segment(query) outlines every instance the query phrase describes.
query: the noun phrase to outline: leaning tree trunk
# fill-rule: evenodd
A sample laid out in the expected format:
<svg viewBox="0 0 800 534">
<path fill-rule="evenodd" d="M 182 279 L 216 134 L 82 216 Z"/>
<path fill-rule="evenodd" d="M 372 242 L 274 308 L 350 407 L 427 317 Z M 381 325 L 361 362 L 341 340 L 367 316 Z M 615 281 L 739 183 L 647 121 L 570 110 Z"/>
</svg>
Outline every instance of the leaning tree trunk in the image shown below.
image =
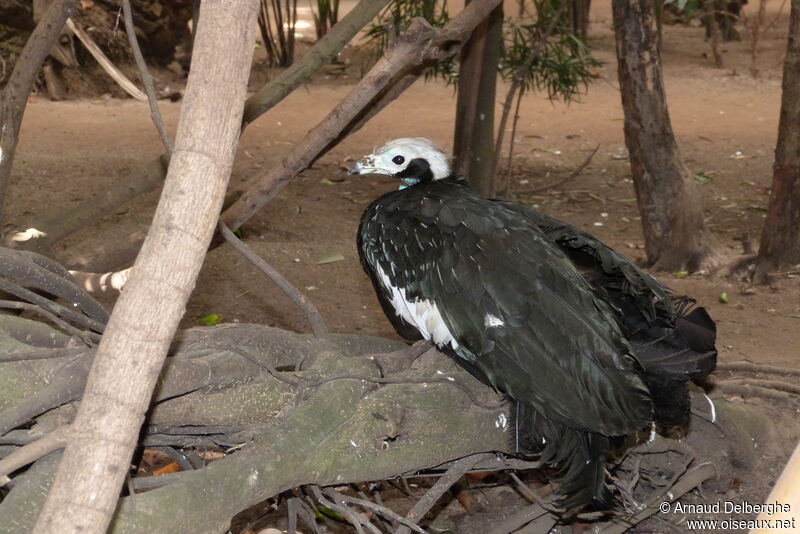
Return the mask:
<svg viewBox="0 0 800 534">
<path fill-rule="evenodd" d="M 654 3 L 635 0 L 613 0 L 612 4 L 618 63 L 619 82 L 625 119 L 624 128 L 639 209 L 641 215 L 648 263 L 656 270 L 673 271 L 685 269 L 696 270 L 711 251 L 710 236 L 704 224 L 702 205 L 690 172 L 683 162 L 674 136 L 667 108 L 662 75 L 660 51 Z"/>
<path fill-rule="evenodd" d="M 478 26 L 462 50 L 460 62 L 456 119 L 454 138 L 455 169 L 457 174 L 467 177 L 471 185 L 481 194 L 489 196 L 494 194 L 494 111 L 495 107 L 497 70 L 502 35 L 503 9 L 501 5 L 494 9 L 488 18 Z"/>
<path fill-rule="evenodd" d="M 172 339 L 210 243 L 228 183 L 240 127 L 253 48 L 257 0 L 230 0 L 223 2 L 204 2 L 197 30 L 197 39 L 174 149 L 164 189 L 148 236 L 133 268 L 124 292 L 117 302 L 98 349 L 64 455 L 34 531 L 43 534 L 101 534 L 111 521 L 146 411 Z"/>
<path fill-rule="evenodd" d="M 769 273 L 800 264 L 800 0 L 792 0 L 791 7 L 789 37 L 784 67 L 782 87 L 782 100 L 773 174 L 772 189 L 756 264 L 755 282 L 764 283 L 769 279 Z"/>
<path fill-rule="evenodd" d="M 31 35 L 17 60 L 6 86 L 0 93 L 0 218 L 2 218 L 10 175 L 19 136 L 19 131 L 29 95 L 42 64 L 57 40 L 66 21 L 75 7 L 76 0 L 59 0 L 52 3 Z"/>
</svg>

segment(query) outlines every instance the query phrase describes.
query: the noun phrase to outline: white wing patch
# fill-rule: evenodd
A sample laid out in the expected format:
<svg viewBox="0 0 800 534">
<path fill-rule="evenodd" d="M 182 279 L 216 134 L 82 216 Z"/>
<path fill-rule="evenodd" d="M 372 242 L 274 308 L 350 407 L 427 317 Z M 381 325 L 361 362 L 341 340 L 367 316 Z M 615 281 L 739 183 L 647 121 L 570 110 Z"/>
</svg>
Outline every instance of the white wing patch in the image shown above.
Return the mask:
<svg viewBox="0 0 800 534">
<path fill-rule="evenodd" d="M 409 301 L 406 297 L 406 292 L 404 288 L 399 288 L 392 285 L 388 276 L 382 269 L 379 264 L 375 264 L 376 271 L 384 287 L 391 292 L 391 303 L 397 315 L 411 325 L 416 327 L 424 338 L 440 347 L 450 343 L 453 349 L 459 349 L 459 344 L 448 329 L 444 320 L 435 303 L 425 300 Z"/>
<path fill-rule="evenodd" d="M 504 326 L 504 322 L 499 318 L 491 314 L 486 314 L 484 319 L 484 323 L 487 328 L 500 327 Z"/>
</svg>

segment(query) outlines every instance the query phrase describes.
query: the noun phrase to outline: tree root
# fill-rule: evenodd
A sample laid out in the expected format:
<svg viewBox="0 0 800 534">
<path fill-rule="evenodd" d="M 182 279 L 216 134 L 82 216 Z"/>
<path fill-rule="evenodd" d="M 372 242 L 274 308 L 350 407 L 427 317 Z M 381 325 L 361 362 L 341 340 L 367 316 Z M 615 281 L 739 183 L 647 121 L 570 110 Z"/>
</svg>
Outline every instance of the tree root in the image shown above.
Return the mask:
<svg viewBox="0 0 800 534">
<path fill-rule="evenodd" d="M 0 486 L 7 484 L 10 480 L 9 475 L 18 469 L 25 466 L 54 451 L 64 447 L 69 437 L 69 427 L 65 425 L 54 430 L 42 438 L 26 445 L 18 449 L 4 458 L 0 460 Z"/>
<path fill-rule="evenodd" d="M 223 325 L 184 332 L 173 345 L 139 443 L 180 448 L 192 446 L 229 449 L 225 457 L 199 469 L 188 453 L 169 451 L 188 470 L 155 477 L 134 477 L 129 483 L 135 495 L 121 498 L 111 534 L 165 532 L 180 534 L 216 533 L 228 528 L 230 518 L 242 509 L 293 488 L 316 485 L 325 505 L 356 521 L 365 534 L 394 528 L 403 533 L 419 532 L 420 524 L 431 508 L 465 472 L 538 468 L 539 462 L 503 457 L 511 441 L 498 421 L 508 408 L 492 391 L 423 342 L 409 348 L 400 343 L 361 336 L 329 334 L 323 336 L 299 335 L 255 325 Z M 633 450 L 615 471 L 626 476 L 617 480 L 626 493 L 648 503 L 644 509 L 635 508 L 630 516 L 594 524 L 604 532 L 620 532 L 652 515 L 659 501 L 673 500 L 712 475 L 706 464 L 691 468 L 700 456 L 692 447 L 659 438 Z M 11 453 L 1 465 L 15 464 L 10 493 L 0 505 L 0 534 L 29 531 L 54 473 L 50 454 L 25 472 L 20 467 L 51 447 L 32 453 L 44 427 L 55 428 L 65 417 L 40 418 L 33 430 L 15 430 L 0 438 L 2 446 L 28 445 Z M 392 480 L 399 476 L 440 477 L 405 517 L 358 492 L 341 493 L 325 487 L 375 480 Z M 30 389 L 44 377 L 50 384 L 20 403 L 0 390 L 0 401 L 16 408 L 33 397 L 52 401 L 51 387 L 63 392 L 61 370 L 91 361 L 91 353 L 65 364 L 63 360 L 49 359 L 0 364 L 0 375 L 18 365 L 32 371 L 20 387 Z M 540 497 L 527 495 L 534 503 L 493 526 L 492 533 L 546 531 L 560 520 Z M 299 516 L 312 529 L 313 515 L 296 496 L 290 506 L 290 523 L 296 525 Z M 719 434 L 731 412 L 715 427 L 694 419 L 694 432 Z M 683 457 L 677 464 L 668 456 L 678 453 Z M 375 515 L 363 517 L 362 508 Z M 0 411 L 0 422 L 9 414 Z M 663 479 L 665 465 L 670 477 Z"/>
<path fill-rule="evenodd" d="M 776 374 L 800 376 L 800 369 L 788 368 L 770 365 L 761 364 L 757 364 L 745 361 L 740 361 L 736 362 L 719 362 L 716 367 L 716 371 L 742 372 L 759 373 Z"/>
<path fill-rule="evenodd" d="M 0 279 L 3 283 L 2 290 L 47 309 L 80 325 L 100 332 L 108 319 L 108 313 L 102 306 L 79 286 L 74 281 L 67 270 L 57 263 L 47 257 L 31 252 L 0 248 Z M 31 295 L 30 289 L 38 290 L 65 300 L 73 307 L 82 312 L 85 316 L 70 309 L 66 311 L 61 306 L 52 304 L 48 299 L 35 294 Z"/>
</svg>

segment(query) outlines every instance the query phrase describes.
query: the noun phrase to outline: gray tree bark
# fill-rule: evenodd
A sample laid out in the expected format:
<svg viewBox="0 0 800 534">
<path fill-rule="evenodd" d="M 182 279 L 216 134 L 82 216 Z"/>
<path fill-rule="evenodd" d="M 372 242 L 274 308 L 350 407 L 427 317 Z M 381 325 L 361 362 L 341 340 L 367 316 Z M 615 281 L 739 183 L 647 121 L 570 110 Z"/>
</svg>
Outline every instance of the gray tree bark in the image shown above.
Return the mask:
<svg viewBox="0 0 800 534">
<path fill-rule="evenodd" d="M 755 282 L 766 283 L 770 277 L 770 273 L 800 265 L 800 0 L 792 0 L 791 4 L 789 36 L 783 74 L 781 110 L 773 173 L 772 188 L 756 263 Z"/>
<path fill-rule="evenodd" d="M 671 126 L 663 83 L 659 38 L 656 26 L 655 3 L 635 0 L 613 0 L 612 5 L 620 88 L 625 119 L 624 128 L 638 205 L 641 216 L 648 262 L 653 269 L 662 271 L 697 270 L 711 252 L 711 236 L 705 225 L 700 197 L 690 172 L 683 161 Z"/>
<path fill-rule="evenodd" d="M 204 3 L 174 151 L 163 193 L 147 238 L 135 264 L 125 290 L 118 301 L 97 352 L 77 416 L 53 485 L 34 529 L 41 534 L 104 533 L 111 520 L 136 441 L 163 362 L 210 243 L 229 178 L 239 132 L 253 50 L 256 11 L 256 0 L 230 0 Z"/>
</svg>

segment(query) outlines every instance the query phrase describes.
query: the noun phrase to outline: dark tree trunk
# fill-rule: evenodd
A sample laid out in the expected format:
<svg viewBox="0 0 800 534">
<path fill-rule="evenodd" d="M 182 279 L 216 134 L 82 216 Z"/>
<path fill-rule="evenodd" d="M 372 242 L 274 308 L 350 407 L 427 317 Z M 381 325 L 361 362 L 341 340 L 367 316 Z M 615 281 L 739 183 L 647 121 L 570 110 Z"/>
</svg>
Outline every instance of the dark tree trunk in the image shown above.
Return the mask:
<svg viewBox="0 0 800 534">
<path fill-rule="evenodd" d="M 656 270 L 672 271 L 697 269 L 710 252 L 710 235 L 705 227 L 701 202 L 690 172 L 683 162 L 672 130 L 664 91 L 654 3 L 635 0 L 613 0 L 612 4 L 618 63 L 619 81 L 625 119 L 624 128 L 639 209 L 641 215 L 648 263 Z"/>
<path fill-rule="evenodd" d="M 493 174 L 494 152 L 494 111 L 495 107 L 497 71 L 502 33 L 503 12 L 501 3 L 475 30 L 461 52 L 454 143 L 455 167 L 456 173 L 466 177 L 471 185 L 483 195 L 493 195 L 495 182 Z"/>
<path fill-rule="evenodd" d="M 590 0 L 576 0 L 570 2 L 568 14 L 573 33 L 577 35 L 585 42 L 588 36 L 589 17 L 590 5 Z"/>
<path fill-rule="evenodd" d="M 772 189 L 756 264 L 756 282 L 763 283 L 767 281 L 768 273 L 800 264 L 800 0 L 792 0 L 788 44 L 784 66 L 782 88 L 782 101 L 773 173 Z"/>
</svg>

